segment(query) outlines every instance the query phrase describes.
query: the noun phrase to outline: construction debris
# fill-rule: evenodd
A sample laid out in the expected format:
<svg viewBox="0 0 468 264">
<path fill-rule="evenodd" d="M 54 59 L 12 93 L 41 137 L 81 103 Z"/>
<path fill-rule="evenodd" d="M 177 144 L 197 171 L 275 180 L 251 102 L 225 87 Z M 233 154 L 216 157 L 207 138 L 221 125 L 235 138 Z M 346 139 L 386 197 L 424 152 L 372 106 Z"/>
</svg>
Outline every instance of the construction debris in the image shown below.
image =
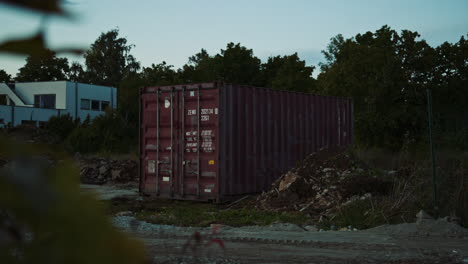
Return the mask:
<svg viewBox="0 0 468 264">
<path fill-rule="evenodd" d="M 374 195 L 379 195 L 388 193 L 391 188 L 391 183 L 373 175 L 366 165 L 350 155 L 343 149 L 323 149 L 306 157 L 299 165 L 283 175 L 276 181 L 272 184 L 272 188 L 267 192 L 262 193 L 257 199 L 256 207 L 260 209 L 272 211 L 297 211 L 308 213 L 315 218 L 320 219 L 320 217 L 337 208 L 353 201 L 368 199 Z"/>
<path fill-rule="evenodd" d="M 138 169 L 137 162 L 133 160 L 125 159 L 127 160 L 118 160 L 98 158 L 80 158 L 78 162 L 80 170 L 80 178 L 82 183 L 89 184 L 102 184 L 110 182 L 116 183 L 137 182 L 138 180 Z"/>
</svg>

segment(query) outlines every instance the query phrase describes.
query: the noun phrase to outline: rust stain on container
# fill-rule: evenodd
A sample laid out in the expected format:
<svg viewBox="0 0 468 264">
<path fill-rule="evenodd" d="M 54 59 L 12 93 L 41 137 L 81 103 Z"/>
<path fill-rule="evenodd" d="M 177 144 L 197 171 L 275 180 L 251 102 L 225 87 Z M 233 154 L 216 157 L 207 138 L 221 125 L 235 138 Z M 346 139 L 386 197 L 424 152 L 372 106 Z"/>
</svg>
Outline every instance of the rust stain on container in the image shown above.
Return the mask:
<svg viewBox="0 0 468 264">
<path fill-rule="evenodd" d="M 140 109 L 140 191 L 145 194 L 177 199 L 204 200 L 220 201 L 233 199 L 242 195 L 260 192 L 269 188 L 272 182 L 302 159 L 308 154 L 324 147 L 345 146 L 352 143 L 353 127 L 353 108 L 351 99 L 271 90 L 271 89 L 220 83 L 203 83 L 171 86 L 147 87 L 141 90 Z"/>
</svg>

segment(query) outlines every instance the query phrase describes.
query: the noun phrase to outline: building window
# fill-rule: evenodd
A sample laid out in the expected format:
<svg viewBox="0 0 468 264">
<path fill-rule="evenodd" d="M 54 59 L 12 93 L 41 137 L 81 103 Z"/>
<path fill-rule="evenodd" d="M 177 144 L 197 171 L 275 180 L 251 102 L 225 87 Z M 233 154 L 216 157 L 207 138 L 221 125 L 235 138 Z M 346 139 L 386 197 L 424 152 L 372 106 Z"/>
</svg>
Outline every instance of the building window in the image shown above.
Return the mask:
<svg viewBox="0 0 468 264">
<path fill-rule="evenodd" d="M 0 95 L 0 105 L 7 105 L 7 95 Z"/>
<path fill-rule="evenodd" d="M 0 124 L 4 124 L 4 119 L 2 118 L 0 118 Z"/>
<path fill-rule="evenodd" d="M 83 110 L 89 110 L 90 108 L 90 100 L 88 99 L 81 99 L 81 107 L 79 107 Z"/>
<path fill-rule="evenodd" d="M 100 109 L 100 101 L 94 100 L 92 100 L 91 103 L 91 110 L 99 111 Z"/>
<path fill-rule="evenodd" d="M 101 101 L 101 111 L 104 111 L 109 107 L 110 103 L 109 101 Z"/>
<path fill-rule="evenodd" d="M 41 95 L 34 95 L 34 106 L 40 108 L 45 108 L 54 109 L 56 104 L 56 95 L 54 94 L 43 94 Z"/>
</svg>

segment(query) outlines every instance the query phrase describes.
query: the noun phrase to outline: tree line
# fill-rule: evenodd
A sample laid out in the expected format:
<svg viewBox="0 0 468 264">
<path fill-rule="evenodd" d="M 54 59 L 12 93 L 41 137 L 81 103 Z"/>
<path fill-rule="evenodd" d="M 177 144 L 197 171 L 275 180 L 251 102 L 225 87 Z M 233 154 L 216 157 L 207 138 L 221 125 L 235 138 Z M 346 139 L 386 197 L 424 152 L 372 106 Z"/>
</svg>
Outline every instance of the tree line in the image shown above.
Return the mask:
<svg viewBox="0 0 468 264">
<path fill-rule="evenodd" d="M 133 46 L 115 29 L 101 34 L 84 54 L 84 65 L 74 62 L 70 64 L 67 59 L 58 57 L 51 51 L 29 56 L 24 67 L 20 68 L 14 81 L 37 81 L 68 80 L 117 87 L 119 91 L 119 106 L 111 116 L 119 126 L 134 128 L 138 127 L 138 89 L 144 86 L 165 85 L 217 81 L 265 87 L 281 90 L 350 97 L 354 99 L 355 113 L 355 137 L 357 144 L 366 147 L 378 147 L 398 151 L 405 147 L 422 146 L 427 140 L 427 127 L 426 90 L 431 89 L 434 100 L 434 123 L 440 143 L 449 148 L 468 149 L 468 121 L 465 114 L 468 109 L 468 45 L 464 35 L 455 43 L 446 42 L 433 48 L 416 32 L 405 30 L 398 32 L 385 25 L 373 32 L 369 31 L 346 39 L 341 34 L 333 37 L 324 52 L 325 62 L 320 63 L 320 73 L 316 79 L 311 75 L 316 67 L 307 65 L 297 54 L 270 57 L 264 62 L 254 55 L 253 50 L 236 43 L 230 43 L 217 54 L 210 54 L 204 49 L 189 58 L 187 63 L 178 69 L 164 61 L 147 67 L 141 67 L 140 63 L 131 53 Z M 120 137 L 136 138 L 136 129 L 127 129 L 131 135 L 111 135 L 117 142 Z M 0 69 L 0 81 L 12 81 L 12 77 Z M 94 129 L 95 133 L 99 133 L 99 129 Z"/>
</svg>

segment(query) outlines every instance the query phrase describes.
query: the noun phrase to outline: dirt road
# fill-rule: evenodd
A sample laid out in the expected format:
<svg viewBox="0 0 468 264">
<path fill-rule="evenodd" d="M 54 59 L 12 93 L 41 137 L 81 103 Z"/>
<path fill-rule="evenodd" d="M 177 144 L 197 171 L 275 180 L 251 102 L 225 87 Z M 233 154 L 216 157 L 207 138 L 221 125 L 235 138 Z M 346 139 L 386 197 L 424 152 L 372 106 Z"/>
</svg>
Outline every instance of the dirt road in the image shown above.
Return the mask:
<svg viewBox="0 0 468 264">
<path fill-rule="evenodd" d="M 408 223 L 396 225 L 388 225 L 361 231 L 308 231 L 301 227 L 291 224 L 276 224 L 269 226 L 247 226 L 235 228 L 226 226 L 220 226 L 216 234 L 210 237 L 213 228 L 178 227 L 167 225 L 158 225 L 136 220 L 131 212 L 124 212 L 112 217 L 113 224 L 120 229 L 143 241 L 147 248 L 149 256 L 154 263 L 419 263 L 468 263 L 468 230 L 444 220 L 429 220 L 418 223 Z M 121 195 L 138 198 L 133 189 L 129 191 L 106 186 L 81 186 L 85 191 L 92 190 L 98 193 L 101 199 L 110 199 Z M 198 245 L 194 251 L 188 249 L 184 251 L 184 247 L 196 231 L 201 233 L 202 243 L 196 243 L 192 240 L 190 245 Z M 224 244 L 224 251 L 217 243 L 206 247 L 209 238 L 219 238 Z"/>
<path fill-rule="evenodd" d="M 284 225 L 284 232 L 279 226 L 261 227 L 243 227 L 237 228 L 221 227 L 218 234 L 212 236 L 223 240 L 225 247 L 223 251 L 216 243 L 208 247 L 200 246 L 194 253 L 189 250 L 183 252 L 183 246 L 197 230 L 204 236 L 209 236 L 211 228 L 176 227 L 172 226 L 155 225 L 137 221 L 131 216 L 114 217 L 115 225 L 143 240 L 155 263 L 192 263 L 195 257 L 203 263 L 464 263 L 468 263 L 468 233 L 464 229 L 451 227 L 441 233 L 427 233 L 428 225 L 434 225 L 437 221 L 423 225 L 409 224 L 390 226 L 361 231 L 326 231 L 322 232 L 300 231 L 285 231 L 292 229 L 288 224 Z"/>
</svg>

